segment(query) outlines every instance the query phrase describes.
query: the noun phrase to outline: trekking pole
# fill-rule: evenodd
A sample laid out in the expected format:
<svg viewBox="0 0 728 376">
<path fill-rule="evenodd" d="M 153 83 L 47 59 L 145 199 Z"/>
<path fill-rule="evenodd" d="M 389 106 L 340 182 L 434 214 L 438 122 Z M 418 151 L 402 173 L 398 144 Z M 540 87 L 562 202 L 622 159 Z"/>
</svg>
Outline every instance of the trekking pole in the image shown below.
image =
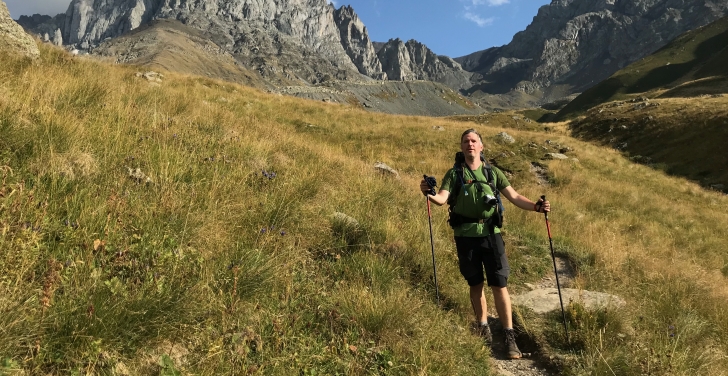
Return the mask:
<svg viewBox="0 0 728 376">
<path fill-rule="evenodd" d="M 437 280 L 435 259 L 434 246 L 433 232 L 432 228 L 431 211 L 430 201 L 427 193 L 425 193 L 425 197 L 427 205 L 428 217 L 430 235 L 431 245 L 432 258 L 433 268 L 434 282 L 436 290 L 436 300 L 439 306 L 439 293 Z M 434 186 L 437 186 L 433 177 L 428 177 L 426 174 L 424 177 L 431 189 L 430 193 L 434 195 Z"/>
<path fill-rule="evenodd" d="M 550 226 L 548 218 L 548 212 L 544 212 L 547 229 L 549 240 L 551 253 L 558 291 L 562 314 L 562 318 L 566 337 L 568 343 L 569 339 L 564 307 L 563 302 L 560 286 L 555 257 L 552 238 L 550 230 Z M 546 200 L 546 196 L 542 194 L 541 199 L 545 202 Z"/>
</svg>

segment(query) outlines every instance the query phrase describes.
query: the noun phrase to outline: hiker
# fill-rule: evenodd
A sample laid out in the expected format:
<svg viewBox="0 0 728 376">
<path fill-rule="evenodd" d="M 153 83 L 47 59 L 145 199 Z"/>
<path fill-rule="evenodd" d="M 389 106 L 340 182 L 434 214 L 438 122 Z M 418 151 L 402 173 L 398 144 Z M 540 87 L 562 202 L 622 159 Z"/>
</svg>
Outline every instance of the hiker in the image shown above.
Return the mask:
<svg viewBox="0 0 728 376">
<path fill-rule="evenodd" d="M 514 190 L 501 170 L 488 164 L 482 154 L 484 148 L 481 135 L 475 129 L 468 129 L 461 136 L 461 153 L 457 153 L 455 166 L 445 174 L 439 191 L 435 196 L 424 178 L 421 183 L 420 188 L 430 201 L 440 206 L 446 203 L 450 205 L 450 224 L 454 231 L 454 236 L 458 255 L 460 271 L 470 287 L 470 297 L 478 327 L 478 331 L 488 343 L 492 343 L 492 335 L 488 325 L 486 301 L 483 288 L 486 281 L 493 293 L 496 310 L 505 331 L 505 342 L 508 359 L 520 359 L 522 355 L 516 343 L 512 319 L 511 302 L 507 287 L 507 282 L 510 270 L 505 253 L 504 245 L 499 228 L 502 224 L 502 208 L 499 196 L 501 194 L 516 206 L 522 209 L 541 213 L 550 211 L 550 202 L 541 200 L 535 203 Z"/>
</svg>

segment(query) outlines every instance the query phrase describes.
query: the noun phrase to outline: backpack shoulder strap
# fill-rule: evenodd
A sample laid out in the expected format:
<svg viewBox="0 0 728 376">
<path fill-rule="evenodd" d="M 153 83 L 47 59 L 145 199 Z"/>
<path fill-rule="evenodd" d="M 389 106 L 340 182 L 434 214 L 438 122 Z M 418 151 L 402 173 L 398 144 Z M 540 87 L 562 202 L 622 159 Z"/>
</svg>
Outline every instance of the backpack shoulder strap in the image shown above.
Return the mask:
<svg viewBox="0 0 728 376">
<path fill-rule="evenodd" d="M 484 161 L 482 165 L 483 167 L 483 172 L 486 178 L 486 181 L 493 191 L 495 193 L 497 192 L 496 183 L 496 174 L 493 173 L 492 166 L 486 161 Z"/>
<path fill-rule="evenodd" d="M 464 179 L 462 166 L 457 161 L 453 167 L 455 175 L 455 179 L 452 191 L 451 191 L 447 201 L 449 206 L 454 206 L 457 201 L 457 196 L 458 196 L 463 185 L 463 179 Z"/>
</svg>

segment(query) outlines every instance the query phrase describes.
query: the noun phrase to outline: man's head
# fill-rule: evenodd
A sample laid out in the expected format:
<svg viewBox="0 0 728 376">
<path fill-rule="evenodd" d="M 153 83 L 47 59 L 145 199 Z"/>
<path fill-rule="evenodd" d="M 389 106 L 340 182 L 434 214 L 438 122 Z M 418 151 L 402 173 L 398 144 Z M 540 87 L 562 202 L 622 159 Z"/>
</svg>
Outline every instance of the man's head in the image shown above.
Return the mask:
<svg viewBox="0 0 728 376">
<path fill-rule="evenodd" d="M 474 129 L 467 129 L 461 136 L 461 149 L 467 161 L 468 160 L 478 160 L 484 148 L 480 134 Z"/>
</svg>

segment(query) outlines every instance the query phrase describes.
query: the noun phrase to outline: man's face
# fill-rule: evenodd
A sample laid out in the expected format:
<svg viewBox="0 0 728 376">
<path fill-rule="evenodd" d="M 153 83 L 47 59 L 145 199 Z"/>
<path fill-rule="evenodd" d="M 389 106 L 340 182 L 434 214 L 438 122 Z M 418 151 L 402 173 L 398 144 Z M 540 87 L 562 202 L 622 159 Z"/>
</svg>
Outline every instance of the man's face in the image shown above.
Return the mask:
<svg viewBox="0 0 728 376">
<path fill-rule="evenodd" d="M 461 141 L 461 149 L 465 156 L 471 156 L 478 160 L 480 154 L 483 150 L 483 145 L 480 139 L 477 134 L 473 133 L 469 133 L 463 137 Z"/>
</svg>

